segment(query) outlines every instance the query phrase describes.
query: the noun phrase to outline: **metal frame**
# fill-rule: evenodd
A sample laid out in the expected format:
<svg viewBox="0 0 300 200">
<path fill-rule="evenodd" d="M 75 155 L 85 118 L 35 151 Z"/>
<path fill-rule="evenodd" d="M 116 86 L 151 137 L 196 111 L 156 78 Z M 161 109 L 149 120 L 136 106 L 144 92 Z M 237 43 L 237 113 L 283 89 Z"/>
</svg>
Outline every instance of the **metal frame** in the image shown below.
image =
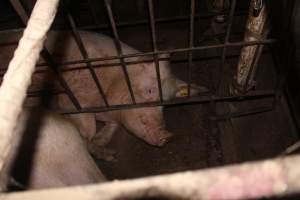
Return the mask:
<svg viewBox="0 0 300 200">
<path fill-rule="evenodd" d="M 252 72 L 255 72 L 257 63 L 263 51 L 263 44 L 273 44 L 277 41 L 273 39 L 265 39 L 253 42 L 230 42 L 230 35 L 232 31 L 232 25 L 235 14 L 236 0 L 232 0 L 229 15 L 228 26 L 226 32 L 225 39 L 222 44 L 198 46 L 194 46 L 194 25 L 196 16 L 195 11 L 195 0 L 191 0 L 190 9 L 191 11 L 189 20 L 189 44 L 188 48 L 184 48 L 167 50 L 160 51 L 157 46 L 156 33 L 154 11 L 153 0 L 148 0 L 149 16 L 149 20 L 153 49 L 154 50 L 150 52 L 124 55 L 122 50 L 121 43 L 118 33 L 117 25 L 114 19 L 113 12 L 110 4 L 111 0 L 104 0 L 105 5 L 109 19 L 114 38 L 116 51 L 118 55 L 104 58 L 90 58 L 86 50 L 77 28 L 74 20 L 67 7 L 64 8 L 71 27 L 74 38 L 83 58 L 82 60 L 61 62 L 62 63 L 56 63 L 46 48 L 43 49 L 41 54 L 47 63 L 38 64 L 38 71 L 44 73 L 43 66 L 48 66 L 54 71 L 57 78 L 63 87 L 65 91 L 53 91 L 54 96 L 56 94 L 66 93 L 75 106 L 76 110 L 61 110 L 62 113 L 69 114 L 79 113 L 100 112 L 114 110 L 166 105 L 179 105 L 190 104 L 209 103 L 215 108 L 217 102 L 224 102 L 241 101 L 250 99 L 267 98 L 273 98 L 275 102 L 283 89 L 283 87 L 287 76 L 282 76 L 278 81 L 278 87 L 273 90 L 262 90 L 236 95 L 221 95 L 218 90 L 213 94 L 202 94 L 205 96 L 191 97 L 190 93 L 191 89 L 191 70 L 194 62 L 193 53 L 196 51 L 203 51 L 213 49 L 222 48 L 221 65 L 221 77 L 225 69 L 226 58 L 230 57 L 226 55 L 227 49 L 231 47 L 255 45 L 259 45 L 259 50 L 254 61 Z M 187 64 L 188 74 L 188 97 L 164 102 L 163 97 L 159 67 L 159 55 L 165 53 L 174 53 L 177 52 L 188 52 Z M 154 62 L 156 71 L 157 83 L 159 90 L 159 101 L 143 103 L 136 103 L 131 84 L 127 69 L 127 63 L 124 58 L 145 56 L 150 54 L 154 59 L 143 60 L 147 62 Z M 121 67 L 123 71 L 127 86 L 129 90 L 132 102 L 131 104 L 113 105 L 109 105 L 100 81 L 96 75 L 94 67 L 104 67 L 107 65 L 93 65 L 94 62 L 109 60 L 115 60 L 116 58 L 120 61 L 112 65 Z M 102 107 L 86 108 L 82 108 L 66 82 L 60 72 L 67 70 L 80 70 L 88 69 L 106 105 Z M 275 108 L 276 102 L 269 106 L 217 116 L 215 112 L 209 117 L 210 121 L 221 120 L 272 111 Z M 15 9 L 25 24 L 27 23 L 28 17 L 19 0 L 10 0 Z M 219 141 L 216 134 L 209 137 L 213 140 L 211 148 L 220 147 Z M 63 66 L 84 63 L 84 67 L 77 67 L 70 69 L 63 69 Z M 28 93 L 28 97 L 33 97 L 38 96 L 44 91 L 32 91 Z M 219 162 L 223 162 L 223 156 L 221 152 L 218 158 Z M 97 19 L 92 7 L 90 8 L 97 24 Z M 221 78 L 216 88 L 221 88 Z M 9 45 L 15 43 L 6 43 L 3 45 Z M 292 51 L 290 48 L 287 54 Z M 290 59 L 285 62 L 289 63 Z M 232 55 L 235 57 L 239 55 Z"/>
<path fill-rule="evenodd" d="M 121 23 L 117 24 L 114 19 L 112 8 L 109 0 L 104 0 L 105 7 L 107 12 L 115 43 L 115 47 L 117 51 L 117 56 L 94 58 L 89 57 L 78 32 L 78 28 L 75 23 L 74 20 L 67 7 L 64 6 L 75 40 L 84 59 L 72 61 L 58 62 L 54 62 L 49 52 L 45 48 L 42 53 L 47 63 L 37 64 L 37 71 L 43 72 L 42 67 L 46 66 L 50 66 L 55 73 L 65 92 L 75 106 L 76 110 L 63 110 L 62 113 L 73 113 L 98 112 L 121 109 L 149 106 L 184 104 L 199 103 L 206 103 L 218 101 L 228 101 L 245 99 L 250 98 L 266 98 L 274 97 L 277 92 L 275 90 L 269 91 L 258 91 L 243 95 L 230 95 L 224 96 L 217 94 L 204 94 L 207 96 L 195 97 L 190 97 L 191 75 L 191 70 L 194 61 L 193 52 L 198 51 L 205 51 L 205 50 L 222 48 L 221 65 L 221 70 L 225 71 L 226 53 L 227 48 L 234 47 L 238 47 L 254 45 L 270 45 L 275 43 L 276 39 L 264 39 L 259 41 L 247 42 L 242 41 L 238 42 L 230 42 L 230 38 L 233 20 L 235 15 L 241 15 L 241 13 L 235 13 L 236 0 L 232 0 L 231 7 L 228 16 L 228 24 L 224 42 L 219 44 L 198 46 L 194 46 L 194 41 L 195 19 L 205 18 L 219 15 L 220 13 L 197 15 L 195 12 L 195 0 L 191 0 L 190 8 L 191 12 L 189 17 L 181 17 L 155 19 L 154 12 L 153 0 L 148 0 L 149 17 L 148 22 L 142 20 L 137 22 L 129 23 Z M 159 68 L 159 55 L 167 53 L 178 53 L 181 52 L 188 52 L 187 66 L 188 72 L 188 96 L 187 98 L 164 101 L 162 91 Z M 153 59 L 143 60 L 147 62 L 154 62 L 156 67 L 157 83 L 159 90 L 159 101 L 155 102 L 141 103 L 136 103 L 130 80 L 127 69 L 127 63 L 124 58 L 137 57 L 142 57 L 144 56 L 152 56 Z M 102 88 L 101 83 L 95 73 L 94 68 L 108 66 L 106 65 L 93 65 L 94 62 L 109 60 L 116 60 L 120 60 L 115 64 L 122 68 L 128 89 L 132 100 L 132 104 L 126 104 L 111 106 L 108 101 Z M 60 72 L 67 70 L 82 70 L 89 69 L 92 77 L 104 101 L 105 106 L 94 108 L 82 108 L 66 82 Z M 166 50 L 159 50 L 157 47 L 156 32 L 155 24 L 161 22 L 169 22 L 175 20 L 189 20 L 189 46 L 186 48 L 181 48 Z M 123 26 L 141 25 L 146 23 L 150 25 L 153 51 L 144 53 L 127 54 L 123 54 L 120 38 L 118 32 L 118 27 Z M 23 20 L 25 24 L 28 17 L 24 9 L 18 0 L 10 0 L 14 6 L 17 13 Z M 84 66 L 76 67 L 69 69 L 64 69 L 64 66 L 74 64 L 84 64 Z M 29 97 L 39 96 L 40 92 L 31 91 Z M 95 26 L 86 28 L 106 28 L 107 26 L 96 24 Z M 91 7 L 92 15 L 95 19 L 96 15 Z M 228 116 L 243 116 L 238 112 L 237 115 L 233 114 Z M 6 43 L 1 45 L 9 45 L 14 43 Z M 245 111 L 246 114 L 252 113 L 251 111 Z M 60 93 L 63 91 L 56 91 L 52 93 Z M 259 112 L 256 108 L 253 113 Z M 217 87 L 220 88 L 221 80 Z M 97 19 L 93 20 L 97 23 Z"/>
</svg>

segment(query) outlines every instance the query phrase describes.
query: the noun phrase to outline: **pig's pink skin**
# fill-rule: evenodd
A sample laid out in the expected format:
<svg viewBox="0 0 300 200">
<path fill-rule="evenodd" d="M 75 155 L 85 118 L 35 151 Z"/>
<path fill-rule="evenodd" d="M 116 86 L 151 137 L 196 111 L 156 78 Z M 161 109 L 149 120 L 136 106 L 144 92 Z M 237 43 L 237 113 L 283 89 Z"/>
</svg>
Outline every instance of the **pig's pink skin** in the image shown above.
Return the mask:
<svg viewBox="0 0 300 200">
<path fill-rule="evenodd" d="M 147 108 L 142 108 L 134 109 L 123 111 L 121 111 L 121 120 L 124 126 L 130 131 L 137 134 L 135 135 L 152 145 L 159 146 L 163 146 L 171 138 L 173 134 L 165 130 L 164 122 L 163 117 L 162 111 L 162 107 L 149 107 Z"/>
<path fill-rule="evenodd" d="M 112 121 L 117 121 L 138 137 L 143 139 L 150 144 L 160 146 L 167 142 L 171 134 L 164 129 L 163 113 L 161 108 L 142 108 L 137 109 L 107 112 Z M 139 64 L 132 64 L 127 67 L 135 96 L 137 102 L 142 102 L 158 100 L 158 93 L 155 67 L 153 63 L 143 63 Z M 110 105 L 123 104 L 131 103 L 131 100 L 121 67 L 104 67 L 102 68 L 96 68 L 95 71 L 102 85 Z M 103 106 L 104 104 L 92 79 L 89 71 L 85 70 L 79 71 L 69 71 L 64 73 L 64 76 L 81 105 L 84 107 Z M 87 32 L 80 32 L 81 35 L 90 57 L 100 57 L 115 56 L 116 53 L 113 42 L 110 38 L 99 34 L 94 34 Z M 74 42 L 66 41 L 58 44 L 65 44 L 64 48 L 58 48 L 62 53 L 55 51 L 58 56 L 67 60 L 71 60 L 80 57 L 80 52 L 72 50 L 77 48 Z M 161 79 L 163 81 L 169 78 L 173 78 L 170 71 L 169 64 L 166 60 L 161 60 L 160 65 Z M 60 33 L 50 32 L 47 43 L 51 51 L 54 51 L 53 40 L 61 41 L 61 37 L 68 38 L 70 36 L 64 36 Z M 69 108 L 71 104 L 67 96 L 63 95 L 59 99 L 60 107 Z M 135 53 L 139 52 L 125 44 L 122 44 L 124 54 Z M 131 58 L 127 61 L 136 61 L 136 58 Z M 105 63 L 111 63 L 119 61 L 105 61 Z M 92 132 L 97 133 L 94 129 L 87 132 Z M 164 98 L 169 100 L 169 94 Z M 94 134 L 85 132 L 89 136 Z M 139 120 L 142 115 L 144 120 Z"/>
<path fill-rule="evenodd" d="M 88 152 L 84 143 L 78 131 L 72 123 L 64 117 L 51 113 L 47 113 L 43 119 L 43 123 L 39 131 L 33 158 L 31 173 L 29 179 L 28 189 L 37 189 L 66 186 L 88 184 L 106 181 L 104 176 Z M 28 119 L 28 112 L 24 111 L 19 118 L 19 122 L 13 134 L 15 135 L 14 151 L 11 155 L 11 158 L 14 158 L 20 144 L 21 136 L 24 134 L 31 134 L 29 133 L 24 133 L 24 128 Z"/>
<path fill-rule="evenodd" d="M 153 101 L 158 100 L 158 91 L 155 67 L 154 62 L 148 63 L 128 64 L 127 67 L 132 86 L 135 96 L 137 102 Z M 82 107 L 87 107 L 104 106 L 104 103 L 88 70 L 68 71 L 63 73 L 65 79 L 78 100 Z M 94 69 L 99 79 L 110 105 L 131 103 L 131 101 L 123 72 L 121 67 L 102 67 Z M 60 32 L 50 31 L 46 41 L 46 46 L 54 57 L 56 62 L 78 60 L 82 57 L 78 48 L 73 38 L 69 32 Z M 112 39 L 104 35 L 81 31 L 80 34 L 90 58 L 100 57 L 117 56 Z M 160 66 L 160 73 L 163 86 L 163 92 L 165 100 L 172 98 L 176 94 L 174 83 L 176 82 L 171 73 L 168 60 L 164 59 L 159 62 Z M 108 117 L 113 121 L 117 121 L 133 132 L 136 135 L 143 139 L 145 134 L 144 128 L 137 128 L 141 125 L 140 120 L 136 120 L 131 117 L 132 121 L 124 119 L 127 111 L 119 111 L 117 115 L 107 112 Z M 148 127 L 153 130 L 149 137 L 146 141 L 151 141 L 150 144 L 163 144 L 163 138 L 167 135 L 161 128 L 164 122 L 162 117 L 155 123 L 151 123 Z M 96 133 L 93 123 L 86 119 L 82 124 L 82 128 L 87 129 L 81 131 L 87 139 L 91 139 Z M 67 95 L 59 95 L 58 100 L 59 107 L 67 109 L 74 108 Z M 30 89 L 38 89 L 42 82 L 41 73 L 33 75 L 33 83 Z M 140 52 L 123 43 L 122 48 L 124 54 L 131 54 Z M 106 63 L 119 65 L 117 59 L 112 61 L 103 61 L 92 64 L 98 65 Z M 143 109 L 135 110 L 135 116 L 139 116 L 144 113 Z M 155 115 L 162 115 L 161 109 L 153 108 Z M 138 58 L 126 58 L 125 60 L 129 62 L 137 61 Z M 124 112 L 122 120 L 117 120 L 119 119 L 114 117 L 119 115 Z M 84 115 L 91 119 L 96 119 L 91 115 Z M 1 63 L 1 66 L 5 66 L 6 64 Z M 167 55 L 163 55 L 160 57 L 167 57 Z M 29 104 L 33 101 L 27 101 Z M 81 66 L 85 64 L 77 64 Z M 126 124 L 122 123 L 126 120 Z"/>
</svg>

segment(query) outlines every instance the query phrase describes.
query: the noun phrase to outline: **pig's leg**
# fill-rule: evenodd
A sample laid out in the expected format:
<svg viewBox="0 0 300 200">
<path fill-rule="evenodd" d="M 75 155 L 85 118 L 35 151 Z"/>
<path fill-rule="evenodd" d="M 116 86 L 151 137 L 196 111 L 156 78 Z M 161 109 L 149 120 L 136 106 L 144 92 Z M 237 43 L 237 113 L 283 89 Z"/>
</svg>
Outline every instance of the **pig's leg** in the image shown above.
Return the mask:
<svg viewBox="0 0 300 200">
<path fill-rule="evenodd" d="M 73 114 L 69 115 L 69 116 L 71 120 L 76 126 L 79 130 L 81 135 L 85 140 L 90 141 L 92 140 L 96 133 L 96 121 L 95 114 L 91 113 L 83 113 L 81 114 Z"/>
<path fill-rule="evenodd" d="M 85 113 L 83 114 L 74 114 L 70 115 L 71 120 L 76 126 L 79 130 L 81 135 L 84 139 L 86 143 L 88 150 L 92 155 L 98 159 L 101 159 L 109 161 L 114 160 L 114 151 L 104 148 L 105 144 L 109 142 L 109 140 L 112 136 L 111 130 L 111 126 L 105 126 L 100 132 L 102 133 L 96 133 L 96 115 L 99 115 L 97 114 L 89 113 Z M 99 135 L 103 135 L 103 141 L 102 143 L 99 139 Z"/>
<path fill-rule="evenodd" d="M 93 138 L 93 142 L 98 145 L 101 146 L 106 146 L 111 140 L 114 134 L 117 130 L 119 127 L 119 126 L 118 122 L 115 121 L 110 118 L 108 113 L 97 113 L 96 116 L 96 120 L 101 121 L 105 123 L 104 127 L 99 131 L 96 134 Z"/>
<path fill-rule="evenodd" d="M 119 127 L 119 124 L 108 117 L 107 113 L 97 113 L 95 116 L 98 121 L 101 121 L 105 123 L 104 127 L 99 131 L 95 134 L 91 141 L 91 142 L 88 143 L 88 148 L 91 154 L 98 159 L 102 159 L 108 161 L 112 161 L 116 160 L 114 156 L 115 152 L 115 151 L 112 150 L 105 147 L 111 140 L 114 134 Z"/>
<path fill-rule="evenodd" d="M 99 159 L 107 161 L 116 161 L 115 155 L 115 151 L 112 150 L 102 146 L 100 146 L 92 142 L 88 142 L 87 145 L 88 151 L 97 159 Z"/>
</svg>

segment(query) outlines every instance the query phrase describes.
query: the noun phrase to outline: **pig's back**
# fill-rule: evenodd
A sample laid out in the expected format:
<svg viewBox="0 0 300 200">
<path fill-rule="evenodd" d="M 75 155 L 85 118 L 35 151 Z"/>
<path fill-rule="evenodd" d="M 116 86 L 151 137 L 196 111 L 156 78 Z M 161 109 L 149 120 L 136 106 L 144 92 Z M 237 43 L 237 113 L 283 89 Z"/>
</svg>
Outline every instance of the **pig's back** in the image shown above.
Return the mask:
<svg viewBox="0 0 300 200">
<path fill-rule="evenodd" d="M 38 132 L 38 136 L 33 154 L 31 173 L 29 177 L 28 184 L 29 189 L 35 189 L 86 184 L 104 181 L 105 179 L 102 173 L 96 165 L 89 154 L 78 131 L 72 123 L 63 117 L 56 114 L 47 113 L 44 118 L 40 129 Z M 24 129 L 29 117 L 28 112 L 24 112 L 20 118 L 21 125 L 16 130 L 16 136 L 20 135 Z M 33 132 L 25 132 L 25 138 L 31 138 L 30 135 Z M 36 125 L 32 123 L 31 126 Z"/>
<path fill-rule="evenodd" d="M 75 70 L 65 71 L 63 75 L 75 96 L 83 107 L 88 107 L 103 106 L 104 102 L 94 81 L 89 70 Z M 51 31 L 45 44 L 57 61 L 70 61 L 79 60 L 83 58 L 71 33 L 64 31 Z M 89 58 L 96 58 L 116 56 L 117 53 L 113 39 L 102 34 L 84 31 L 79 32 L 86 50 L 88 52 Z M 94 67 L 95 72 L 105 94 L 107 94 L 108 90 L 112 90 L 111 86 L 117 81 L 122 85 L 126 85 L 125 78 L 121 67 L 120 66 L 120 62 L 117 58 L 116 60 L 92 62 L 92 64 L 100 67 Z M 59 100 L 60 107 L 68 108 L 74 107 L 66 95 L 59 95 Z M 123 54 L 131 54 L 140 53 L 138 51 L 128 45 L 121 43 Z M 129 74 L 134 77 L 132 74 L 136 66 L 128 66 Z M 129 58 L 125 61 L 134 61 L 138 58 Z M 76 66 L 86 66 L 86 64 L 80 64 L 72 65 L 72 67 Z M 108 96 L 109 102 L 116 101 Z M 127 87 L 125 91 L 118 91 L 128 94 Z M 110 64 L 110 66 L 101 67 L 104 64 Z"/>
</svg>

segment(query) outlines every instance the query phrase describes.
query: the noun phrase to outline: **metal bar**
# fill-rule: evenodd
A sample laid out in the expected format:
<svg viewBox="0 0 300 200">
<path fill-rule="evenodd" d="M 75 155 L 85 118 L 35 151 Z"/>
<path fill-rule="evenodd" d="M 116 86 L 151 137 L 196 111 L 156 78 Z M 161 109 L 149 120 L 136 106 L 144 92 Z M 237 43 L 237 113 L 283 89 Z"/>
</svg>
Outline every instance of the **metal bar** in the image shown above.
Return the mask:
<svg viewBox="0 0 300 200">
<path fill-rule="evenodd" d="M 30 97 L 39 97 L 46 92 L 49 92 L 53 95 L 63 94 L 65 92 L 61 90 L 54 91 L 42 90 L 38 90 L 36 91 L 31 91 L 27 92 L 27 96 Z"/>
<path fill-rule="evenodd" d="M 190 19 L 190 16 L 178 16 L 176 17 L 172 17 L 156 18 L 155 20 L 155 24 L 162 23 L 166 23 L 182 21 L 186 21 Z M 127 27 L 141 25 L 148 25 L 148 20 L 137 20 L 133 22 L 130 21 L 118 22 L 116 24 L 117 27 Z M 77 28 L 86 30 L 99 29 L 105 29 L 109 28 L 109 25 L 104 24 L 100 24 L 98 25 L 84 26 L 80 26 Z M 201 15 L 195 15 L 195 18 L 199 20 L 200 19 L 209 19 L 214 16 L 215 16 L 214 13 L 207 13 L 209 14 Z M 4 32 L 17 31 L 22 31 L 25 29 L 23 28 L 15 28 L 17 29 L 1 30 L 0 29 L 0 34 Z M 249 12 L 243 12 L 237 12 L 236 11 L 235 16 L 243 16 L 247 14 Z M 1 43 L 0 45 L 1 47 Z"/>
<path fill-rule="evenodd" d="M 232 47 L 249 46 L 263 44 L 271 44 L 277 42 L 277 40 L 273 39 L 266 39 L 264 40 L 253 41 L 245 42 L 236 42 L 224 44 L 208 45 L 195 47 L 191 48 L 184 48 L 172 49 L 157 51 L 156 55 L 157 54 L 176 53 L 177 53 L 193 51 L 198 51 L 212 49 L 228 47 Z M 115 56 L 103 57 L 97 58 L 93 58 L 78 60 L 72 61 L 58 62 L 57 64 L 62 66 L 65 65 L 70 65 L 83 63 L 88 62 L 96 62 L 110 60 L 122 59 L 127 58 L 138 57 L 154 55 L 156 53 L 152 52 L 148 52 L 144 53 L 138 53 L 130 54 Z M 36 65 L 38 66 L 47 66 L 47 64 L 43 63 L 41 64 Z"/>
<path fill-rule="evenodd" d="M 226 44 L 230 43 L 229 40 L 232 27 L 234 16 L 236 5 L 237 0 L 232 0 L 229 14 L 229 20 L 226 32 L 224 43 L 225 46 L 223 48 L 221 60 L 221 68 L 220 79 L 218 83 L 217 88 L 219 89 L 221 88 L 221 84 L 222 82 L 223 76 L 225 69 L 226 54 L 227 48 Z"/>
<path fill-rule="evenodd" d="M 25 25 L 26 25 L 29 18 L 26 12 L 26 11 L 20 1 L 21 0 L 10 0 L 10 2 L 17 13 L 21 19 L 24 24 Z"/>
<path fill-rule="evenodd" d="M 19 43 L 17 42 L 5 42 L 0 44 L 1 48 L 3 46 L 9 46 L 16 45 Z"/>
<path fill-rule="evenodd" d="M 210 117 L 210 119 L 215 120 L 225 120 L 233 118 L 245 117 L 246 116 L 258 114 L 266 112 L 269 112 L 274 110 L 274 108 L 272 105 L 268 107 L 262 107 L 253 109 L 245 110 L 247 111 L 232 112 L 227 114 Z"/>
<path fill-rule="evenodd" d="M 86 65 L 82 65 L 80 66 L 72 66 L 65 68 L 61 68 L 60 72 L 79 70 L 84 70 L 88 69 Z M 196 62 L 207 61 L 211 60 L 215 60 L 219 58 L 219 56 L 202 56 L 204 57 L 194 58 L 193 61 Z M 97 68 L 108 67 L 117 66 L 120 64 L 116 63 L 107 63 L 99 65 L 95 64 L 91 66 L 95 69 Z M 126 62 L 127 65 L 133 64 L 137 64 L 141 62 L 153 62 L 153 59 L 143 59 L 139 61 Z M 182 63 L 187 63 L 188 61 L 188 59 L 175 59 L 177 60 L 172 60 L 171 64 Z M 48 70 L 44 67 L 46 66 L 40 66 L 36 69 L 35 73 L 44 73 Z M 235 54 L 237 55 L 233 55 L 227 56 L 227 59 L 235 59 L 239 57 L 239 54 Z M 0 67 L 0 77 L 4 75 L 5 71 L 8 69 L 5 68 L 1 68 L 1 65 Z M 269 52 L 266 51 L 262 52 L 264 53 L 264 54 Z"/>
<path fill-rule="evenodd" d="M 262 54 L 263 54 L 263 50 L 264 46 L 263 45 L 259 45 L 257 55 L 255 58 L 252 68 L 252 70 L 250 76 L 250 80 L 248 82 L 250 81 L 251 82 L 253 81 L 257 70 L 258 63 L 260 59 Z"/>
<path fill-rule="evenodd" d="M 52 70 L 56 76 L 57 79 L 61 85 L 64 89 L 71 101 L 78 111 L 79 110 L 81 109 L 81 105 L 79 103 L 77 99 L 74 95 L 67 83 L 64 79 L 57 66 L 57 65 L 52 58 L 51 54 L 50 54 L 46 48 L 44 48 L 41 52 L 41 54 L 43 58 L 49 65 Z"/>
<path fill-rule="evenodd" d="M 93 17 L 95 24 L 98 25 L 100 24 L 99 20 L 96 13 L 95 8 L 93 5 L 92 0 L 87 0 L 87 1 L 89 5 L 89 7 L 91 11 L 91 13 Z"/>
<path fill-rule="evenodd" d="M 133 104 L 137 104 L 136 103 L 132 87 L 129 77 L 125 62 L 124 61 L 122 50 L 121 43 L 117 30 L 116 24 L 114 19 L 113 14 L 109 0 L 104 0 L 106 9 L 107 10 L 110 23 L 113 33 L 116 50 L 118 54 L 121 64 L 122 69 L 126 80 L 127 86 L 128 87 Z"/>
<path fill-rule="evenodd" d="M 251 74 L 247 76 L 246 83 L 243 87 L 243 91 L 247 91 L 247 87 L 251 86 L 252 84 L 253 86 L 254 78 L 256 73 L 259 60 L 263 51 L 264 46 L 259 44 L 258 49 L 255 55 L 254 56 L 254 60 L 250 68 L 249 74 Z"/>
<path fill-rule="evenodd" d="M 219 102 L 227 102 L 242 101 L 250 99 L 267 98 L 274 97 L 275 95 L 275 91 L 273 90 L 261 90 L 263 91 L 259 91 L 251 92 L 247 94 L 243 95 L 221 96 L 202 96 L 186 98 L 181 98 L 160 103 L 159 101 L 133 104 L 112 105 L 109 107 L 98 107 L 84 108 L 79 111 L 67 110 L 61 110 L 60 112 L 64 114 L 88 113 L 100 112 L 117 110 L 124 109 L 129 109 L 147 107 L 163 106 L 182 105 L 195 104 L 199 104 L 208 103 L 212 101 Z"/>
<path fill-rule="evenodd" d="M 169 17 L 157 18 L 155 21 L 156 25 L 158 23 L 166 23 L 182 21 L 186 21 L 190 20 L 190 16 L 180 15 L 182 16 L 173 17 Z M 133 22 L 125 21 L 116 23 L 116 26 L 119 27 L 126 27 L 135 26 L 148 25 L 148 20 L 137 20 Z M 208 13 L 200 15 L 195 15 L 195 18 L 199 21 L 203 19 L 209 19 L 215 16 L 227 14 L 224 12 L 222 12 L 217 14 L 215 13 Z M 109 25 L 103 24 L 99 25 L 81 26 L 78 28 L 87 30 L 98 29 L 105 29 L 109 28 Z M 235 16 L 243 16 L 247 14 L 247 12 L 242 11 L 241 12 L 237 12 L 236 11 Z"/>
<path fill-rule="evenodd" d="M 79 70 L 85 70 L 89 68 L 85 65 L 81 65 L 79 66 L 71 66 L 66 68 L 64 67 L 60 69 L 61 72 Z M 204 57 L 194 58 L 193 61 L 196 62 L 200 62 L 204 61 L 215 60 L 219 58 L 219 56 L 202 56 Z M 105 63 L 101 64 L 94 64 L 91 66 L 95 69 L 97 68 L 108 67 L 119 66 L 119 63 Z M 133 64 L 137 64 L 141 62 L 153 62 L 153 59 L 142 59 L 139 61 L 126 62 L 127 65 Z M 35 69 L 35 73 L 43 73 L 47 72 L 47 70 L 46 66 L 38 66 L 36 70 Z M 175 59 L 177 60 L 172 60 L 171 64 L 183 63 L 187 63 L 188 61 L 188 59 Z M 8 68 L 1 67 L 0 65 L 0 77 L 3 76 L 7 69 Z M 233 55 L 227 56 L 227 59 L 234 59 L 238 58 L 240 54 L 237 54 Z M 263 54 L 269 53 L 267 51 L 263 51 Z M 84 63 L 84 60 L 78 62 L 80 63 Z M 210 90 L 213 91 L 215 90 Z"/>
<path fill-rule="evenodd" d="M 101 193 L 102 200 L 131 199 L 216 199 L 220 200 L 237 199 L 275 199 L 282 199 L 283 196 L 297 198 L 300 190 L 299 178 L 300 174 L 300 155 L 292 155 L 290 156 L 281 156 L 271 159 L 253 162 L 249 162 L 228 166 L 202 170 L 188 171 L 165 175 L 128 180 L 115 181 L 87 186 L 68 187 L 56 189 L 28 191 L 22 192 L 14 192 L 1 195 L 2 200 L 38 200 L 42 199 L 47 200 L 53 199 L 53 197 L 64 197 L 65 199 L 82 200 L 98 200 Z"/>
<path fill-rule="evenodd" d="M 159 93 L 160 102 L 163 102 L 163 98 L 161 82 L 160 70 L 159 65 L 158 56 L 156 53 L 158 49 L 157 48 L 156 32 L 155 23 L 154 15 L 153 0 L 148 0 L 149 15 L 150 19 L 151 35 L 152 37 L 153 51 L 155 54 L 153 55 L 155 64 L 157 80 L 158 83 Z"/>
<path fill-rule="evenodd" d="M 189 44 L 189 48 L 193 48 L 194 46 L 194 26 L 195 8 L 195 0 L 191 0 L 190 11 L 190 25 Z M 190 97 L 191 89 L 191 73 L 193 62 L 193 52 L 191 51 L 189 51 L 188 58 L 188 97 Z"/>
<path fill-rule="evenodd" d="M 282 20 L 282 30 L 279 35 L 280 41 L 282 42 L 280 46 L 282 48 L 276 48 L 278 49 L 272 48 L 271 44 L 270 47 L 273 53 L 272 54 L 273 60 L 275 64 L 275 65 L 279 65 L 278 67 L 279 73 L 279 77 L 280 77 L 277 82 L 276 91 L 276 98 L 274 98 L 273 107 L 278 106 L 278 102 L 280 102 L 280 98 L 284 91 L 287 81 L 288 77 L 293 65 L 292 62 L 295 60 L 292 57 L 296 55 L 296 51 L 295 46 L 293 43 L 294 42 L 292 33 L 293 27 L 293 13 L 295 12 L 290 12 L 286 14 L 286 20 Z M 288 2 L 286 11 L 287 10 L 293 11 L 295 7 L 295 0 L 292 0 Z"/>
<path fill-rule="evenodd" d="M 73 35 L 76 43 L 84 59 L 88 59 L 89 57 L 87 52 L 80 35 L 76 27 L 76 26 L 75 22 L 68 9 L 64 5 L 64 9 L 66 12 L 68 20 L 71 26 Z M 90 62 L 86 62 L 86 64 L 94 81 L 99 92 L 106 106 L 109 106 L 106 96 L 95 72 Z"/>
<path fill-rule="evenodd" d="M 57 65 L 52 58 L 51 54 L 48 51 L 45 47 L 42 49 L 41 54 L 44 59 L 48 64 L 53 71 L 56 76 L 56 77 L 61 85 L 65 90 L 65 91 L 73 104 L 78 111 L 79 109 L 80 111 L 81 107 L 78 101 L 72 92 L 66 81 L 65 81 L 63 77 L 59 72 Z M 20 4 L 19 0 L 10 0 L 15 10 L 20 17 L 23 23 L 26 25 L 29 19 L 27 14 L 21 3 Z"/>
<path fill-rule="evenodd" d="M 256 10 L 255 6 L 256 2 L 256 0 L 252 0 L 250 5 L 248 18 L 247 20 L 245 32 L 244 37 L 244 41 L 251 41 L 259 39 L 263 39 L 268 36 L 267 35 L 269 31 L 268 30 L 267 21 L 268 19 L 268 15 L 266 6 L 263 3 L 261 9 L 257 16 L 255 15 L 254 11 Z M 246 86 L 248 77 L 250 74 L 251 69 L 253 65 L 254 60 L 257 53 L 258 45 L 254 46 L 242 48 L 240 57 L 237 68 L 236 81 L 236 88 L 237 92 L 247 92 L 248 85 L 247 84 Z"/>
</svg>

